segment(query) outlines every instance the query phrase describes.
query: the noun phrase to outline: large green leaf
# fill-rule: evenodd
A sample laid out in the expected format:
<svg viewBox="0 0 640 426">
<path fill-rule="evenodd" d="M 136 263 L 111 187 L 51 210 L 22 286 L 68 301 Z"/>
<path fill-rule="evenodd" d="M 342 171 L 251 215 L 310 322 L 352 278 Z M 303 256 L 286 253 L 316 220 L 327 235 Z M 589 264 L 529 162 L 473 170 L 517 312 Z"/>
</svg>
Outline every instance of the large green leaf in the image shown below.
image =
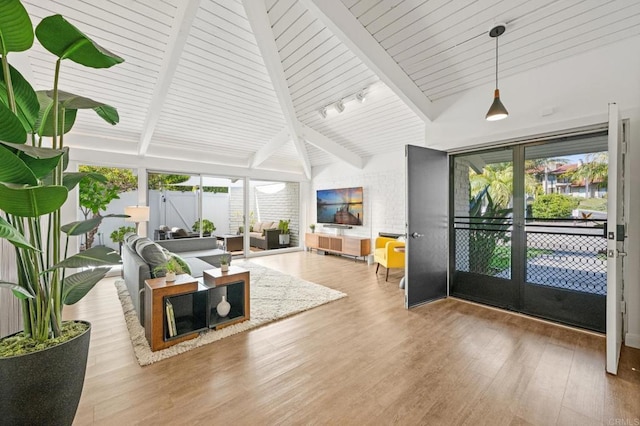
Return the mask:
<svg viewBox="0 0 640 426">
<path fill-rule="evenodd" d="M 10 74 L 16 105 L 18 118 L 22 123 L 26 131 L 30 133 L 33 132 L 36 120 L 37 120 L 40 106 L 36 93 L 28 82 L 24 78 L 14 67 L 10 66 Z M 0 98 L 5 105 L 8 105 L 7 92 L 7 85 L 4 73 L 4 69 L 0 66 Z"/>
<path fill-rule="evenodd" d="M 0 238 L 8 240 L 9 242 L 18 247 L 35 250 L 38 248 L 33 247 L 25 237 L 7 221 L 4 218 L 0 217 Z"/>
<path fill-rule="evenodd" d="M 27 132 L 19 119 L 4 102 L 0 102 L 0 140 L 2 141 L 22 144 L 26 142 Z"/>
<path fill-rule="evenodd" d="M 0 209 L 10 214 L 23 217 L 38 217 L 55 211 L 61 207 L 67 199 L 68 191 L 64 186 L 41 186 L 21 188 L 16 189 L 0 184 Z"/>
<path fill-rule="evenodd" d="M 58 165 L 60 157 L 64 155 L 67 150 L 56 150 L 49 148 L 41 148 L 26 144 L 20 144 L 0 143 L 17 151 L 18 156 L 34 174 L 38 179 L 48 175 Z M 29 182 L 16 182 L 18 183 L 33 184 Z"/>
<path fill-rule="evenodd" d="M 69 172 L 64 174 L 63 179 L 63 185 L 71 191 L 82 179 L 87 178 L 95 180 L 104 183 L 108 181 L 106 177 L 99 173 L 74 172 Z"/>
<path fill-rule="evenodd" d="M 60 15 L 54 15 L 43 19 L 36 28 L 36 36 L 45 49 L 62 59 L 67 58 L 75 62 L 88 67 L 97 68 L 107 68 L 124 61 L 123 59 L 98 45 Z"/>
<path fill-rule="evenodd" d="M 33 45 L 33 30 L 31 21 L 29 15 L 22 4 L 19 0 L 2 0 L 0 3 L 0 47 L 2 56 L 6 56 L 8 52 L 18 52 L 27 50 Z"/>
<path fill-rule="evenodd" d="M 104 246 L 96 246 L 72 256 L 53 266 L 51 269 L 63 267 L 70 268 L 76 268 L 94 266 L 116 265 L 120 263 L 121 261 L 119 254 L 112 249 Z"/>
<path fill-rule="evenodd" d="M 59 91 L 58 96 L 58 102 L 68 113 L 72 110 L 85 109 L 92 109 L 103 119 L 110 124 L 114 125 L 119 122 L 119 116 L 116 108 L 98 101 L 63 91 Z M 44 92 L 51 100 L 53 97 L 53 91 L 52 90 Z"/>
<path fill-rule="evenodd" d="M 3 144 L 0 144 L 0 164 L 2 165 L 0 168 L 0 183 L 24 184 L 34 186 L 38 184 L 38 180 L 34 173 L 22 159 L 13 151 Z"/>
<path fill-rule="evenodd" d="M 72 305 L 80 300 L 109 272 L 110 268 L 106 267 L 107 268 L 98 268 L 87 270 L 65 277 L 63 284 L 63 302 L 67 305 Z"/>
<path fill-rule="evenodd" d="M 22 287 L 17 284 L 4 281 L 0 281 L 0 288 L 6 288 L 12 291 L 15 296 L 20 299 L 26 299 L 36 297 L 27 289 Z"/>
<path fill-rule="evenodd" d="M 39 136 L 50 137 L 54 136 L 54 119 L 53 100 L 48 96 L 46 91 L 37 91 L 37 95 L 40 105 L 40 110 L 38 118 L 35 125 L 36 131 Z M 63 107 L 59 102 L 58 115 L 58 135 L 67 133 L 73 128 L 77 114 L 77 109 L 64 110 L 64 126 L 62 126 L 63 112 L 62 114 Z"/>
<path fill-rule="evenodd" d="M 77 221 L 66 224 L 61 227 L 61 231 L 69 235 L 82 235 L 90 231 L 99 226 L 103 218 L 100 216 L 98 216 L 93 218 L 81 221 Z"/>
</svg>

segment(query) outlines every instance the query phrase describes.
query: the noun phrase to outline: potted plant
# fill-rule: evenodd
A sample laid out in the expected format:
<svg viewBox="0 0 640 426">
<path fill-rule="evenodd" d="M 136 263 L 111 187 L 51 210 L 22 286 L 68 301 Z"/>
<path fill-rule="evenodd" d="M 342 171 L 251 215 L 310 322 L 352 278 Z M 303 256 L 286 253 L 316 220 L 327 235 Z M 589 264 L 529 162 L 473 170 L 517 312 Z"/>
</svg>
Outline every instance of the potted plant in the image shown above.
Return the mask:
<svg viewBox="0 0 640 426">
<path fill-rule="evenodd" d="M 288 220 L 279 220 L 278 228 L 280 232 L 279 239 L 279 243 L 282 247 L 283 246 L 289 245 L 290 241 L 290 232 L 289 227 L 290 219 Z"/>
<path fill-rule="evenodd" d="M 310 224 L 309 227 L 312 233 L 316 233 L 315 232 L 316 225 L 314 224 Z"/>
<path fill-rule="evenodd" d="M 212 232 L 216 230 L 216 228 L 213 222 L 207 219 L 203 219 L 202 221 L 203 235 L 211 235 Z M 200 228 L 200 221 L 198 220 L 193 224 L 192 229 L 195 232 L 199 232 Z"/>
<path fill-rule="evenodd" d="M 111 240 L 115 243 L 119 243 L 119 252 L 121 253 L 122 244 L 124 241 L 124 235 L 131 232 L 131 233 L 135 233 L 136 232 L 135 227 L 132 227 L 122 226 L 117 229 L 113 231 L 110 235 Z"/>
<path fill-rule="evenodd" d="M 228 255 L 222 255 L 220 258 L 220 267 L 222 272 L 227 272 L 229 267 L 230 260 Z"/>
<path fill-rule="evenodd" d="M 172 282 L 176 280 L 176 275 L 185 273 L 185 272 L 179 262 L 173 257 L 169 257 L 167 261 L 163 264 L 154 268 L 154 273 L 158 276 L 163 276 L 164 273 L 165 280 L 168 282 Z"/>
<path fill-rule="evenodd" d="M 73 236 L 80 236 L 99 226 L 103 217 L 61 225 L 61 209 L 70 191 L 84 178 L 106 182 L 105 178 L 97 174 L 63 173 L 69 158 L 68 148 L 64 146 L 63 134 L 71 129 L 79 109 L 91 109 L 108 122 L 115 125 L 119 119 L 116 109 L 108 105 L 62 91 L 58 87 L 60 64 L 65 58 L 89 67 L 107 68 L 124 60 L 99 46 L 59 15 L 44 18 L 36 28 L 35 34 L 43 47 L 57 57 L 52 91 L 37 92 L 9 62 L 10 53 L 28 50 L 34 42 L 34 31 L 29 15 L 19 0 L 0 1 L 0 54 L 2 61 L 0 77 L 0 236 L 15 246 L 17 282 L 0 282 L 0 286 L 10 289 L 21 300 L 24 330 L 0 340 L 0 409 L 3 424 L 72 424 L 83 387 L 91 324 L 81 321 L 62 321 L 63 305 L 77 303 L 110 269 L 109 265 L 120 263 L 120 255 L 104 246 L 93 247 L 79 254 L 67 256 Z M 50 142 L 44 143 L 43 137 L 51 137 Z"/>
</svg>

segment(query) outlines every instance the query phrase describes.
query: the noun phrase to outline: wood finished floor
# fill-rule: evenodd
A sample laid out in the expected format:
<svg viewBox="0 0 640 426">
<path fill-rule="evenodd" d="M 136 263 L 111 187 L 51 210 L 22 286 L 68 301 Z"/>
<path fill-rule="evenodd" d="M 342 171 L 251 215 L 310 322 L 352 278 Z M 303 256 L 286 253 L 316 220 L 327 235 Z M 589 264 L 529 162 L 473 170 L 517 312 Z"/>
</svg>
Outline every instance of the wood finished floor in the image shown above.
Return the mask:
<svg viewBox="0 0 640 426">
<path fill-rule="evenodd" d="M 605 374 L 605 338 L 449 298 L 408 311 L 403 308 L 403 292 L 397 288 L 402 272 L 392 270 L 386 283 L 382 269 L 377 276 L 374 267 L 346 258 L 298 252 L 252 259 L 256 263 L 346 292 L 348 297 L 248 332 L 242 333 L 146 367 L 137 365 L 112 279 L 103 280 L 81 303 L 65 309 L 65 317 L 91 320 L 93 330 L 84 390 L 75 425 L 166 425 L 374 424 L 565 425 L 617 424 L 640 425 L 640 350 L 624 348 L 618 377 Z"/>
</svg>

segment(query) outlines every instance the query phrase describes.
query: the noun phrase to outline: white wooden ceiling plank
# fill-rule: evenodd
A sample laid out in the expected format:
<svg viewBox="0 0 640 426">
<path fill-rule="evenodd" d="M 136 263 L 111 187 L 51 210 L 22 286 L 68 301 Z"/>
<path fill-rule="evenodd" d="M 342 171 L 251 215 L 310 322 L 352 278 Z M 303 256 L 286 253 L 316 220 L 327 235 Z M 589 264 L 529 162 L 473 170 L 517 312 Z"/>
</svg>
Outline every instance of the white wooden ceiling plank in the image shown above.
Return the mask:
<svg viewBox="0 0 640 426">
<path fill-rule="evenodd" d="M 328 62 L 323 61 L 320 63 L 312 64 L 316 66 L 306 72 L 302 73 L 289 80 L 289 89 L 294 99 L 301 93 L 305 93 L 310 90 L 323 85 L 329 82 L 352 69 L 358 67 L 363 72 L 369 71 L 367 68 L 358 58 L 354 57 L 348 49 L 344 49 L 342 52 L 336 51 L 334 56 L 333 51 L 329 53 L 330 59 Z"/>
<path fill-rule="evenodd" d="M 363 14 L 364 14 L 380 3 L 380 0 L 371 0 L 366 2 L 360 2 L 348 8 L 355 17 L 357 18 Z"/>
<path fill-rule="evenodd" d="M 621 20 L 629 18 L 629 13 L 636 14 L 640 9 L 640 4 L 636 4 L 635 9 L 620 8 L 614 12 L 611 8 L 606 14 L 600 14 L 601 18 L 593 20 L 592 14 L 583 12 L 575 15 L 567 10 L 567 17 L 561 22 L 550 24 L 540 21 L 538 25 L 546 25 L 538 31 L 527 32 L 525 37 L 521 37 L 522 32 L 519 33 L 515 31 L 512 37 L 504 40 L 500 47 L 500 70 L 507 70 L 513 61 L 517 63 L 522 62 L 522 58 L 529 55 L 538 50 L 555 50 L 555 46 L 562 46 L 566 49 L 583 43 L 585 39 L 590 39 L 590 32 L 602 29 L 606 32 L 614 24 L 619 25 Z M 480 73 L 492 74 L 494 70 L 495 53 L 488 52 L 459 64 L 453 64 L 458 70 L 454 77 L 444 69 L 434 72 L 423 78 L 417 78 L 416 83 L 425 88 L 427 92 L 471 76 L 476 76 Z M 554 26 L 560 26 L 564 29 L 560 33 L 549 30 Z M 621 3 L 615 2 L 609 7 L 620 7 Z M 492 50 L 496 49 L 490 39 L 486 41 L 493 46 Z M 596 8 L 601 11 L 601 5 Z"/>
<path fill-rule="evenodd" d="M 297 2 L 295 2 L 284 14 L 275 21 L 269 16 L 270 20 L 272 24 L 272 29 L 274 36 L 276 40 L 286 31 L 297 21 L 301 19 L 308 21 L 312 21 L 314 17 L 303 17 L 307 11 L 304 7 Z"/>
<path fill-rule="evenodd" d="M 177 2 L 178 0 L 170 2 L 166 2 L 155 0 L 135 0 L 135 2 L 145 6 L 148 8 L 156 10 L 171 18 L 175 15 L 177 7 Z M 130 0 L 123 0 L 128 1 Z"/>
<path fill-rule="evenodd" d="M 351 78 L 333 82 L 330 86 L 316 88 L 304 94 L 300 94 L 295 100 L 295 105 L 296 109 L 301 116 L 311 111 L 318 111 L 319 108 L 338 101 L 347 94 L 351 94 L 363 88 L 379 82 L 377 76 L 370 74 L 365 75 L 355 74 Z"/>
<path fill-rule="evenodd" d="M 144 4 L 140 1 L 120 0 L 109 0 L 113 3 L 117 4 L 123 8 L 129 10 L 132 15 L 143 16 L 153 20 L 166 27 L 166 34 L 170 34 L 170 28 L 173 15 L 175 12 L 175 7 L 170 9 L 170 15 L 161 10 L 161 4 L 154 4 L 154 7 Z"/>
<path fill-rule="evenodd" d="M 229 125 L 234 125 L 235 122 L 243 122 L 242 126 L 247 126 L 260 128 L 265 127 L 276 127 L 280 124 L 284 125 L 284 122 L 279 117 L 275 117 L 264 114 L 255 113 L 248 111 L 240 106 L 233 105 L 226 103 L 210 103 L 204 104 L 200 102 L 197 100 L 190 101 L 184 100 L 180 102 L 176 101 L 168 105 L 169 111 L 178 111 L 181 109 L 189 109 L 190 116 L 197 118 L 204 123 L 210 120 L 225 120 L 229 122 Z"/>
<path fill-rule="evenodd" d="M 303 124 L 302 125 L 302 138 L 309 143 L 334 156 L 339 160 L 359 169 L 362 169 L 364 165 L 363 159 L 357 154 L 335 142 L 330 138 L 315 130 Z"/>
<path fill-rule="evenodd" d="M 365 11 L 361 13 L 356 13 L 355 8 L 350 8 L 352 13 L 359 21 L 362 25 L 366 27 L 370 24 L 375 20 L 379 18 L 384 14 L 396 7 L 403 1 L 401 0 L 384 0 L 379 2 L 372 7 Z"/>
<path fill-rule="evenodd" d="M 283 15 L 292 7 L 293 7 L 297 0 L 277 0 L 271 5 L 267 4 L 265 5 L 270 22 L 271 26 L 272 25 L 280 20 Z"/>
<path fill-rule="evenodd" d="M 190 0 L 176 11 L 175 19 L 170 40 L 167 46 L 165 59 L 160 70 L 160 77 L 155 87 L 151 102 L 149 106 L 147 118 L 143 127 L 138 147 L 138 155 L 144 156 L 147 150 L 162 110 L 162 106 L 175 72 L 192 23 L 199 8 L 200 0 Z"/>
<path fill-rule="evenodd" d="M 320 17 L 334 34 L 344 43 L 388 86 L 401 97 L 422 120 L 431 121 L 436 117 L 436 111 L 431 102 L 399 66 L 375 40 L 372 36 L 343 5 L 339 0 L 303 0 L 304 4 L 316 15 Z"/>
<path fill-rule="evenodd" d="M 117 53 L 117 45 L 124 44 L 123 40 L 137 41 L 154 49 L 162 50 L 168 39 L 167 35 L 157 31 L 158 24 L 147 27 L 136 25 L 136 19 L 128 16 L 119 16 L 115 18 L 109 11 L 95 5 L 80 3 L 76 1 L 76 5 L 79 9 L 72 8 L 67 3 L 55 5 L 56 9 L 41 8 L 48 15 L 58 13 L 62 14 L 75 26 L 92 38 L 99 41 L 103 45 L 109 45 L 111 50 Z"/>
<path fill-rule="evenodd" d="M 356 60 L 361 64 L 360 60 L 355 58 L 344 44 L 338 42 L 337 44 L 329 43 L 325 43 L 305 57 L 304 61 L 300 61 L 299 65 L 296 73 L 291 73 L 288 77 L 288 82 L 291 90 L 298 83 L 311 75 L 323 74 L 323 72 L 331 72 L 331 70 L 350 60 Z"/>
<path fill-rule="evenodd" d="M 251 168 L 255 168 L 259 166 L 263 163 L 270 157 L 277 153 L 281 149 L 283 145 L 289 141 L 290 137 L 288 128 L 284 127 L 274 136 L 251 156 L 248 165 Z"/>
<path fill-rule="evenodd" d="M 220 103 L 224 105 L 236 105 L 248 113 L 252 113 L 264 115 L 271 120 L 282 118 L 282 114 L 275 99 L 275 94 L 272 99 L 265 100 L 257 98 L 249 93 L 240 93 L 232 87 L 218 86 L 198 86 L 197 82 L 187 78 L 176 81 L 170 92 L 170 96 L 179 96 L 182 92 L 186 96 L 196 99 L 200 102 L 207 104 L 211 104 Z"/>
<path fill-rule="evenodd" d="M 324 37 L 326 33 L 330 33 L 323 25 L 318 25 L 316 21 L 313 25 L 308 27 L 283 49 L 279 51 L 280 58 L 283 64 L 287 63 L 291 57 L 302 56 L 307 53 L 312 46 L 312 41 L 317 37 Z"/>
<path fill-rule="evenodd" d="M 235 73 L 227 67 L 223 67 L 218 64 L 214 63 L 209 66 L 192 62 L 187 63 L 191 66 L 181 70 L 181 75 L 200 78 L 208 80 L 203 85 L 214 87 L 217 85 L 223 85 L 238 91 L 240 96 L 248 95 L 270 102 L 274 99 L 275 94 L 272 87 L 245 74 L 241 75 Z"/>
<path fill-rule="evenodd" d="M 408 17 L 413 16 L 413 11 L 428 2 L 430 0 L 422 0 L 418 1 L 410 0 L 403 0 L 395 7 L 379 17 L 366 26 L 367 30 L 377 39 L 376 35 L 381 31 L 387 30 L 387 33 L 383 33 L 383 36 L 393 32 L 389 31 L 389 27 L 395 24 L 396 22 L 404 17 Z"/>
<path fill-rule="evenodd" d="M 474 11 L 467 12 L 468 9 L 475 8 L 475 12 L 480 9 L 477 2 L 468 3 L 466 2 L 448 2 L 446 0 L 436 8 L 426 7 L 419 8 L 413 11 L 410 17 L 398 21 L 388 28 L 394 31 L 388 31 L 389 34 L 382 38 L 383 31 L 380 32 L 377 39 L 380 43 L 382 47 L 389 51 L 392 47 L 406 39 L 415 35 L 423 31 L 429 31 L 431 25 L 458 13 L 464 16 L 470 16 Z"/>
<path fill-rule="evenodd" d="M 228 2 L 210 1 L 204 1 L 201 6 L 201 10 L 209 13 L 215 16 L 219 19 L 229 23 L 235 28 L 235 32 L 241 31 L 244 32 L 251 33 L 251 29 L 244 13 L 240 14 L 236 13 L 226 6 Z"/>
<path fill-rule="evenodd" d="M 361 2 L 368 2 L 371 0 L 342 0 L 345 7 L 349 8 L 349 9 Z"/>
<path fill-rule="evenodd" d="M 577 45 L 572 45 L 571 52 L 571 56 L 580 54 L 608 44 L 636 36 L 640 33 L 640 26 L 637 21 L 633 23 L 633 18 L 638 18 L 638 14 L 629 18 L 630 22 L 625 25 L 625 20 L 616 24 L 617 29 L 612 32 L 608 29 L 603 29 L 600 31 L 593 31 Z M 526 59 L 520 62 L 513 62 L 500 69 L 501 78 L 529 70 L 567 57 L 567 52 L 566 48 L 556 45 L 553 49 L 540 49 L 535 53 L 526 56 Z M 440 98 L 483 84 L 494 81 L 492 76 L 488 75 L 485 78 L 479 77 L 471 79 L 463 84 L 454 85 L 450 84 L 433 89 L 434 97 Z"/>
<path fill-rule="evenodd" d="M 238 38 L 225 38 L 226 33 L 221 33 L 210 28 L 195 27 L 193 26 L 191 32 L 190 37 L 187 42 L 188 46 L 186 49 L 197 46 L 193 39 L 201 40 L 205 42 L 211 43 L 234 54 L 243 56 L 257 63 L 263 63 L 260 53 L 255 43 L 250 43 Z"/>
<path fill-rule="evenodd" d="M 220 67 L 225 68 L 233 72 L 243 76 L 247 76 L 251 79 L 260 82 L 266 86 L 270 83 L 264 67 L 261 63 L 257 63 L 249 60 L 245 57 L 227 51 L 212 44 L 206 44 L 196 51 L 193 49 L 185 50 L 183 58 L 193 64 L 199 64 L 205 66 L 214 62 Z"/>
<path fill-rule="evenodd" d="M 243 5 L 250 24 L 258 45 L 262 54 L 268 72 L 271 79 L 290 133 L 299 155 L 306 177 L 311 179 L 311 167 L 304 143 L 299 137 L 300 131 L 300 124 L 297 120 L 295 111 L 288 88 L 280 57 L 278 52 L 279 50 L 274 39 L 264 2 L 262 0 L 258 1 L 243 0 Z"/>
<path fill-rule="evenodd" d="M 283 68 L 288 79 L 289 78 L 320 56 L 317 52 L 328 52 L 333 48 L 341 44 L 337 38 L 330 34 L 327 28 L 308 40 L 301 48 L 297 50 L 287 58 L 282 61 Z"/>
<path fill-rule="evenodd" d="M 347 140 L 355 142 L 361 139 L 366 140 L 366 148 L 374 147 L 376 138 L 380 138 L 386 132 L 390 132 L 392 135 L 410 128 L 418 127 L 424 130 L 424 123 L 416 123 L 404 114 L 400 113 L 394 117 L 395 121 L 390 118 L 382 116 L 374 116 L 378 120 L 371 119 L 361 120 L 358 116 L 342 123 L 334 124 L 328 126 L 331 131 L 327 131 L 325 127 L 318 127 L 318 129 L 324 131 L 327 135 L 339 140 L 332 132 L 336 132 Z M 355 125 L 367 122 L 368 126 L 358 126 L 356 131 Z M 352 148 L 357 151 L 357 147 Z"/>
<path fill-rule="evenodd" d="M 513 22 L 518 15 L 518 25 L 521 17 L 536 11 L 540 7 L 538 3 L 525 0 L 518 1 L 510 0 L 503 0 L 503 3 L 496 3 L 491 7 L 485 8 L 465 21 L 464 31 L 449 32 L 450 37 L 444 38 L 437 33 L 447 32 L 442 26 L 438 31 L 432 31 L 430 26 L 429 31 L 432 35 L 401 51 L 393 50 L 388 51 L 409 75 L 415 71 L 415 65 L 434 57 L 441 55 L 452 55 L 457 54 L 458 48 L 476 37 L 486 37 L 490 28 L 496 23 L 496 16 L 505 17 L 501 22 Z M 542 8 L 555 2 L 557 0 L 549 0 Z M 494 8 L 499 8 L 499 13 Z M 440 25 L 439 22 L 432 25 Z M 448 24 L 450 29 L 452 24 Z"/>
<path fill-rule="evenodd" d="M 255 44 L 255 39 L 251 31 L 245 30 L 226 20 L 222 19 L 216 15 L 205 9 L 200 9 L 198 16 L 198 27 L 204 29 L 211 28 L 214 32 L 217 30 L 225 33 L 224 37 L 228 39 L 236 38 L 250 43 Z"/>
<path fill-rule="evenodd" d="M 294 51 L 312 35 L 319 33 L 322 30 L 323 26 L 313 15 L 307 12 L 301 18 L 297 20 L 279 37 L 275 40 L 278 50 L 283 58 L 287 57 L 289 53 Z M 291 44 L 293 46 L 287 46 Z"/>
</svg>

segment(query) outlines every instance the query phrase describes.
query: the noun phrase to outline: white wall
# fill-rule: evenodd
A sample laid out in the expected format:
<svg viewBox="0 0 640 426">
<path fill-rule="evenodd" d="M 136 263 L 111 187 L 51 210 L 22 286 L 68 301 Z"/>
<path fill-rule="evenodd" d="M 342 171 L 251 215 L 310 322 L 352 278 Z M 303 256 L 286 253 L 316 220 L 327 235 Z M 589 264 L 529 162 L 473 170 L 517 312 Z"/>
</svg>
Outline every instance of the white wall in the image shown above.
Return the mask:
<svg viewBox="0 0 640 426">
<path fill-rule="evenodd" d="M 344 230 L 345 235 L 361 236 L 375 239 L 379 232 L 404 233 L 405 220 L 405 158 L 403 148 L 387 154 L 372 157 L 367 160 L 365 167 L 361 170 L 339 163 L 314 167 L 312 171 L 313 180 L 308 194 L 309 200 L 307 204 L 307 224 L 316 223 L 316 190 L 321 189 L 330 189 L 363 186 L 363 225 Z M 336 233 L 333 229 L 323 229 L 323 225 L 317 225 L 316 232 Z"/>
<path fill-rule="evenodd" d="M 442 113 L 427 129 L 426 146 L 446 150 L 492 143 L 513 139 L 520 139 L 539 134 L 607 122 L 608 102 L 618 102 L 623 117 L 631 120 L 630 156 L 632 165 L 640 164 L 640 56 L 638 52 L 640 37 L 631 39 L 608 46 L 518 75 L 500 79 L 501 99 L 510 113 L 507 119 L 496 122 L 488 122 L 483 119 L 492 101 L 493 86 L 487 85 L 446 100 L 447 105 L 441 105 Z M 627 345 L 640 347 L 640 168 L 632 166 L 628 179 L 631 189 L 628 260 L 626 264 L 626 277 L 625 298 L 627 302 L 628 320 L 626 339 Z M 552 108 L 554 113 L 542 116 L 541 110 Z"/>
</svg>

